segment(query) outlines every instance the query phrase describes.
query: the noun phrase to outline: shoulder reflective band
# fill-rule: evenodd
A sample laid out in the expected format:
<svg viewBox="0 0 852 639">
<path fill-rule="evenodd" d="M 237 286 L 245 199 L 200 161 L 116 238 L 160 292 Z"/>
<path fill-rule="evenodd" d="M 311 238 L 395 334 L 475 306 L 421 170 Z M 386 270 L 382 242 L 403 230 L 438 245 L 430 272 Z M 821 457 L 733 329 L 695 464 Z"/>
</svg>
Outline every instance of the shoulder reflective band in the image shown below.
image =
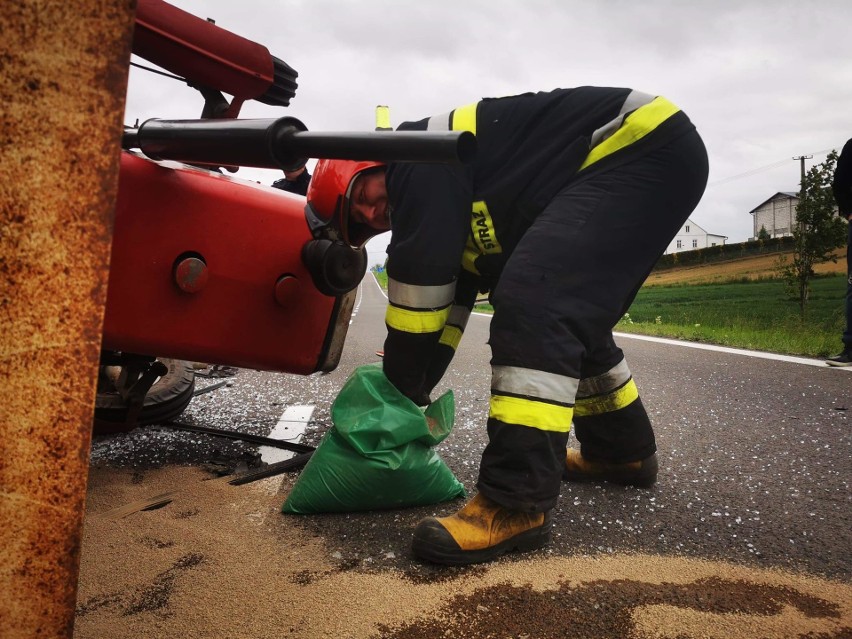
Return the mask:
<svg viewBox="0 0 852 639">
<path fill-rule="evenodd" d="M 577 417 L 596 415 L 615 411 L 626 407 L 635 401 L 639 396 L 637 388 L 633 378 L 622 387 L 607 394 L 590 398 L 578 399 L 575 408 Z"/>
<path fill-rule="evenodd" d="M 427 131 L 469 131 L 476 135 L 476 115 L 478 102 L 460 107 L 450 112 L 430 117 L 427 123 Z"/>
<path fill-rule="evenodd" d="M 450 131 L 450 119 L 453 112 L 448 112 L 440 115 L 429 117 L 427 124 L 427 131 Z"/>
<path fill-rule="evenodd" d="M 579 385 L 577 393 L 578 399 L 585 398 L 610 392 L 621 387 L 631 379 L 631 372 L 623 358 L 617 365 L 608 371 L 600 375 L 581 379 Z"/>
<path fill-rule="evenodd" d="M 657 97 L 651 103 L 639 108 L 625 117 L 623 125 L 608 138 L 592 149 L 580 169 L 583 170 L 592 164 L 641 139 L 670 117 L 680 110 L 676 105 L 661 97 Z"/>
<path fill-rule="evenodd" d="M 388 299 L 393 304 L 414 309 L 432 309 L 446 306 L 452 302 L 454 297 L 456 283 L 452 282 L 444 285 L 428 286 L 410 285 L 388 278 Z"/>
<path fill-rule="evenodd" d="M 417 334 L 431 333 L 441 331 L 446 323 L 446 319 L 449 313 L 449 307 L 434 311 L 419 311 L 400 308 L 390 304 L 387 308 L 385 320 L 389 327 L 402 332 Z"/>
<path fill-rule="evenodd" d="M 492 393 L 510 393 L 514 395 L 520 395 L 558 402 L 565 404 L 572 404 L 576 395 L 579 381 L 574 378 L 532 369 L 517 367 L 494 365 L 492 369 L 492 381 L 491 385 Z"/>
<path fill-rule="evenodd" d="M 451 130 L 456 131 L 469 131 L 475 135 L 477 127 L 477 111 L 478 101 L 455 109 L 451 115 Z"/>
<path fill-rule="evenodd" d="M 590 142 L 590 148 L 593 148 L 607 139 L 621 127 L 626 116 L 628 114 L 647 104 L 652 103 L 656 96 L 633 90 L 626 98 L 617 116 L 602 127 L 598 129 L 592 134 Z"/>
<path fill-rule="evenodd" d="M 490 402 L 489 418 L 494 418 L 504 423 L 525 426 L 545 431 L 569 432 L 573 417 L 573 408 L 538 401 L 498 395 L 492 395 Z"/>
</svg>

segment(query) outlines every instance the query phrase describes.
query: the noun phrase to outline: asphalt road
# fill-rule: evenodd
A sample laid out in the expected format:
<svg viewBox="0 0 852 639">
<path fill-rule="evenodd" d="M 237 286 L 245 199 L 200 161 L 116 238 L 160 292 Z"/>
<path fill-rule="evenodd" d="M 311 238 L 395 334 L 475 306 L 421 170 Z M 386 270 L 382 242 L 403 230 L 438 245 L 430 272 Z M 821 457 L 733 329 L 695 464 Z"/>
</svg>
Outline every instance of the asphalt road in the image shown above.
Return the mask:
<svg viewBox="0 0 852 639">
<path fill-rule="evenodd" d="M 852 577 L 852 533 L 850 529 L 850 471 L 852 467 L 852 376 L 849 371 L 619 337 L 656 430 L 661 464 L 658 485 L 646 490 L 595 484 L 565 484 L 554 517 L 554 540 L 547 553 L 561 555 L 638 551 L 644 553 L 724 560 L 754 567 L 780 567 L 847 581 Z M 314 416 L 303 442 L 316 444 L 330 425 L 329 409 L 338 389 L 356 366 L 378 359 L 374 352 L 383 346 L 385 298 L 369 274 L 363 283 L 340 366 L 331 374 L 306 377 L 242 370 L 229 380 L 230 386 L 195 398 L 183 418 L 191 423 L 266 435 L 288 404 L 315 404 Z M 473 315 L 451 369 L 435 393 L 452 387 L 456 400 L 456 424 L 450 437 L 438 447 L 439 454 L 469 491 L 475 490 L 479 456 L 486 442 L 484 426 L 489 396 L 488 316 Z M 146 468 L 178 463 L 214 463 L 239 469 L 256 463 L 256 448 L 242 443 L 148 427 L 122 435 L 95 438 L 91 463 Z M 313 523 L 332 546 L 340 539 L 340 554 L 345 557 L 367 557 L 379 547 L 396 549 L 397 566 L 412 562 L 406 551 L 412 526 L 425 514 L 452 512 L 458 504 L 395 511 L 322 516 Z"/>
</svg>

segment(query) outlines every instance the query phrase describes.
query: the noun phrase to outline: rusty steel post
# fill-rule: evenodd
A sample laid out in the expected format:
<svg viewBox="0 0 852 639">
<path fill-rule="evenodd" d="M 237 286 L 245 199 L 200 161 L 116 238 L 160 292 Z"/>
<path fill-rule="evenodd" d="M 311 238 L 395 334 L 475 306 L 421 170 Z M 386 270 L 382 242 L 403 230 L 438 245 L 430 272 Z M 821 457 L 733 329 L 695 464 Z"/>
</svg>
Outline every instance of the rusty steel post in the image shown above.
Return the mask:
<svg viewBox="0 0 852 639">
<path fill-rule="evenodd" d="M 135 0 L 18 0 L 0 5 L 0 372 L 0 637 L 72 637 L 97 371 L 106 292 L 121 135 Z"/>
</svg>

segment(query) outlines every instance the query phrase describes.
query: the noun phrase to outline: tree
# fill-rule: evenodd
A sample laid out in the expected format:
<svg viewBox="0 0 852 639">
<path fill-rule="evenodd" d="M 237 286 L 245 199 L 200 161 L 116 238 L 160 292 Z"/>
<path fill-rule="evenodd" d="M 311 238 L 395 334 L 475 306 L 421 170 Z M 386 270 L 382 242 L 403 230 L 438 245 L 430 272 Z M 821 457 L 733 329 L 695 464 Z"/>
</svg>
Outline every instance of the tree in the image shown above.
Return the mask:
<svg viewBox="0 0 852 639">
<path fill-rule="evenodd" d="M 771 239 L 771 237 L 768 231 L 766 230 L 765 225 L 762 225 L 758 233 L 757 238 L 757 239 L 762 240 L 766 240 Z"/>
<path fill-rule="evenodd" d="M 832 151 L 824 162 L 811 168 L 805 175 L 802 182 L 796 213 L 796 223 L 792 233 L 794 248 L 791 263 L 783 256 L 779 264 L 779 269 L 787 284 L 796 292 L 801 312 L 804 315 L 810 289 L 810 280 L 815 276 L 814 265 L 830 261 L 836 262 L 837 258 L 833 253 L 836 249 L 846 244 L 846 226 L 836 213 L 836 207 L 831 188 L 837 156 L 837 151 Z"/>
</svg>

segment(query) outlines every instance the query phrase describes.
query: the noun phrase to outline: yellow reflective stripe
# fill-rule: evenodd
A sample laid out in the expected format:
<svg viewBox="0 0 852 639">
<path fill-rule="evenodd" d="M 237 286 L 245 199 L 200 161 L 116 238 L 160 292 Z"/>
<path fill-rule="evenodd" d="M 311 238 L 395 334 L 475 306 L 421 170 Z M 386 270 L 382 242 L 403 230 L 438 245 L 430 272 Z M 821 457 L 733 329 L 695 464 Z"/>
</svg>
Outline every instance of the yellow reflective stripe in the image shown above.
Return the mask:
<svg viewBox="0 0 852 639">
<path fill-rule="evenodd" d="M 376 124 L 376 131 L 389 130 L 393 130 L 390 121 L 389 107 L 384 105 L 377 105 L 375 114 Z"/>
<path fill-rule="evenodd" d="M 612 120 L 597 130 L 592 134 L 590 148 L 593 148 L 605 140 L 621 127 L 627 114 L 631 113 L 641 107 L 652 102 L 656 96 L 632 90 L 626 98 L 617 116 Z"/>
<path fill-rule="evenodd" d="M 473 103 L 457 108 L 453 111 L 452 122 L 452 131 L 471 131 L 475 136 L 477 126 L 476 115 L 478 102 Z"/>
<path fill-rule="evenodd" d="M 468 237 L 468 245 L 465 247 L 462 258 L 462 267 L 467 271 L 476 275 L 481 275 L 475 265 L 475 261 L 479 255 L 477 249 L 471 245 L 472 241 Z"/>
<path fill-rule="evenodd" d="M 502 252 L 502 247 L 497 239 L 492 218 L 485 201 L 477 201 L 472 203 L 471 232 L 471 238 L 479 253 L 484 254 L 497 254 Z"/>
<path fill-rule="evenodd" d="M 624 408 L 636 400 L 639 396 L 635 381 L 632 379 L 621 388 L 605 395 L 582 399 L 578 399 L 576 403 L 575 410 L 578 417 L 597 415 L 604 413 L 611 412 Z"/>
<path fill-rule="evenodd" d="M 545 431 L 562 432 L 569 432 L 573 417 L 573 407 L 563 406 L 532 400 L 498 395 L 491 395 L 489 417 L 494 418 L 502 422 L 530 427 Z"/>
<path fill-rule="evenodd" d="M 388 305 L 385 318 L 386 324 L 390 327 L 403 332 L 420 334 L 441 331 L 444 326 L 450 310 L 449 306 L 440 310 L 418 311 L 400 308 L 392 305 Z"/>
<path fill-rule="evenodd" d="M 462 335 L 462 330 L 455 326 L 449 325 L 445 325 L 438 343 L 448 346 L 454 350 L 458 348 Z"/>
<path fill-rule="evenodd" d="M 581 170 L 609 155 L 643 138 L 663 122 L 680 110 L 678 107 L 663 97 L 657 97 L 651 103 L 639 108 L 625 118 L 625 123 L 611 136 L 591 150 L 580 169 Z"/>
</svg>

